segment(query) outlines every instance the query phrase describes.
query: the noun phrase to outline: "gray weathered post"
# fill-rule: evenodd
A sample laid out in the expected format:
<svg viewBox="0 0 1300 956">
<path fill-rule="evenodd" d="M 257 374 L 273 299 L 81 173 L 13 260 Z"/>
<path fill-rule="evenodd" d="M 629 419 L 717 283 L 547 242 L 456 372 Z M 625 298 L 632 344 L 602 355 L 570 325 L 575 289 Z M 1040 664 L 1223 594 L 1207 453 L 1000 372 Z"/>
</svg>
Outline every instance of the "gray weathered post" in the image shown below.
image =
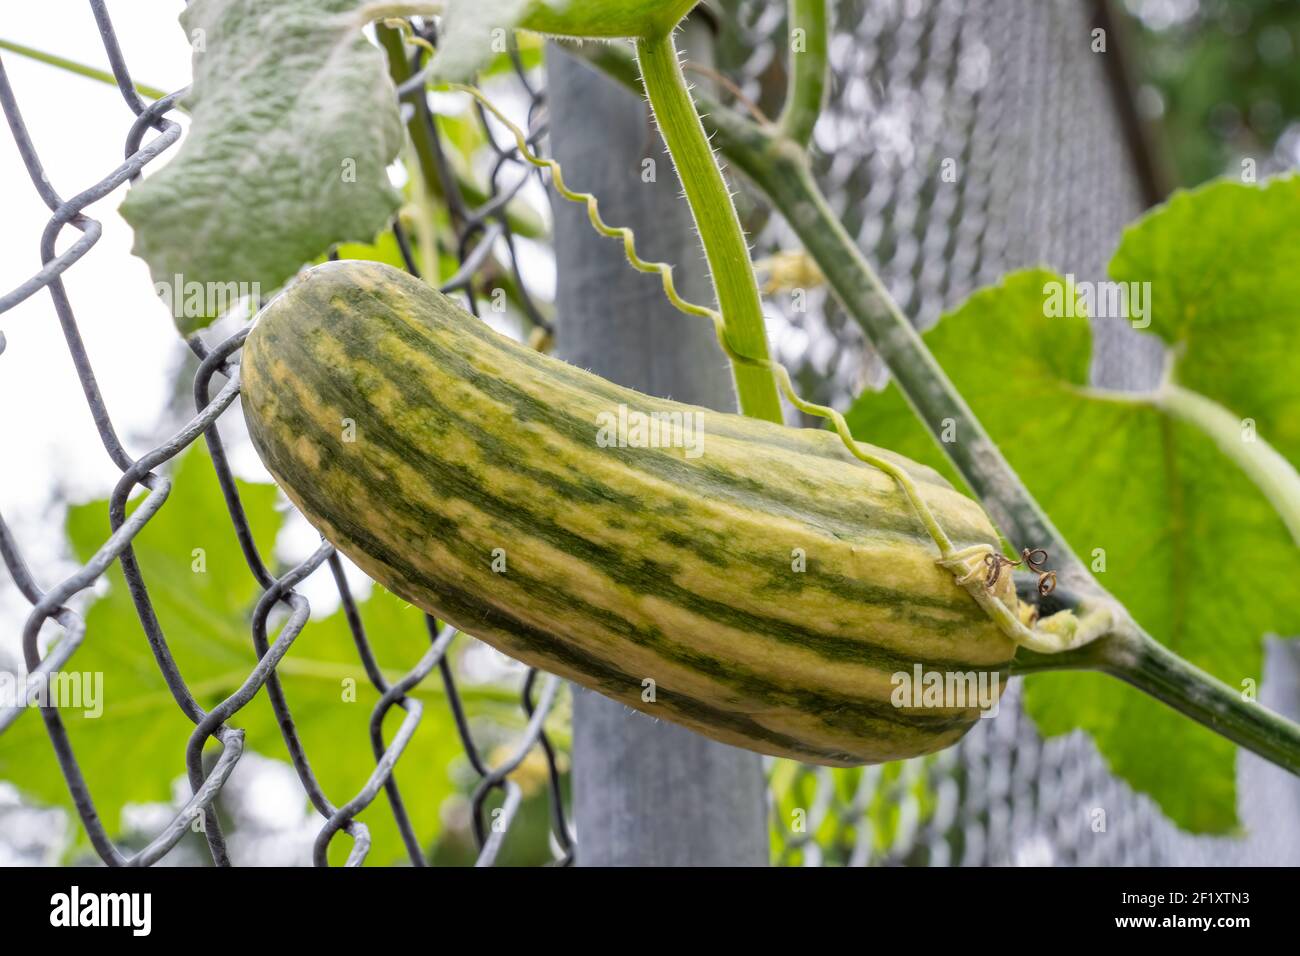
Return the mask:
<svg viewBox="0 0 1300 956">
<path fill-rule="evenodd" d="M 765 785 L 759 756 L 711 741 L 671 723 L 653 720 L 611 700 L 575 687 L 573 759 L 574 812 L 580 865 L 762 865 L 768 862 Z M 731 412 L 736 406 L 729 369 L 708 322 L 678 313 L 665 301 L 658 278 L 633 271 L 624 258 L 621 243 L 593 232 L 582 206 L 554 197 L 557 272 L 557 354 L 568 361 L 641 391 Z M 675 263 L 677 285 L 685 298 L 712 303 L 713 297 L 706 266 L 679 183 L 644 102 L 553 46 L 548 52 L 547 78 L 552 150 L 572 187 L 597 194 L 606 222 L 633 227 L 642 257 Z M 680 38 L 697 62 L 709 52 L 708 27 L 692 22 Z"/>
</svg>

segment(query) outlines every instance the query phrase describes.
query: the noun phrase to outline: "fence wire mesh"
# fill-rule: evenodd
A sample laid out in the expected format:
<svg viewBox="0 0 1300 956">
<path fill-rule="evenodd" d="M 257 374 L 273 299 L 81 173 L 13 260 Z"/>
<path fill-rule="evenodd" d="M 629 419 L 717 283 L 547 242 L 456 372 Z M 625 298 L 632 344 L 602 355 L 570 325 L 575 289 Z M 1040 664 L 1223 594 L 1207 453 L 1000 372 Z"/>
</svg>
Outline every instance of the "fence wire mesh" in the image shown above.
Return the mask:
<svg viewBox="0 0 1300 956">
<path fill-rule="evenodd" d="M 229 723 L 262 690 L 268 695 L 299 782 L 322 821 L 314 840 L 313 862 L 324 866 L 332 839 L 342 830 L 353 840 L 346 863 L 359 866 L 370 849 L 369 829 L 355 818 L 384 792 L 413 866 L 428 863 L 426 847 L 412 826 L 395 772 L 426 706 L 408 692 L 438 671 L 466 757 L 478 779 L 470 802 L 478 865 L 492 864 L 499 855 L 521 804 L 522 788 L 511 776 L 533 752 L 541 755 L 548 777 L 554 862 L 567 865 L 573 858 L 574 842 L 561 799 L 561 771 L 543 723 L 556 703 L 558 680 L 529 671 L 519 694 L 527 725 L 507 754 L 489 763 L 468 721 L 447 651 L 461 635 L 426 616 L 430 649 L 398 680 L 389 680 L 375 657 L 337 553 L 324 541 L 305 562 L 278 570 L 258 551 L 216 422 L 239 397 L 238 354 L 248 328 L 213 343 L 196 334 L 186 342 L 199 363 L 193 382 L 193 415 L 166 442 L 135 455 L 120 440 L 78 328 L 77 315 L 61 277 L 101 238 L 102 226 L 82 210 L 130 180 L 178 140 L 182 128 L 168 117 L 185 90 L 148 104 L 138 95 L 103 0 L 90 4 L 117 87 L 135 118 L 125 133 L 125 161 L 92 186 L 65 200 L 49 181 L 0 60 L 0 102 L 32 184 L 52 213 L 40 241 L 41 270 L 0 298 L 0 314 L 42 290 L 49 294 L 105 453 L 122 473 L 110 500 L 111 535 L 84 566 L 52 587 L 42 588 L 28 568 L 20 543 L 0 516 L 0 556 L 30 608 L 22 634 L 22 655 L 29 674 L 47 676 L 58 672 L 88 639 L 84 617 L 68 605 L 117 561 L 128 584 L 142 631 L 175 703 L 195 726 L 183 749 L 191 795 L 142 847 L 130 853 L 115 843 L 97 811 L 92 784 L 83 773 L 56 705 L 38 708 L 71 798 L 95 853 L 108 865 L 150 865 L 164 858 L 198 823 L 214 865 L 234 863 L 214 804 L 244 753 L 244 733 Z M 201 707 L 172 655 L 133 549 L 133 540 L 164 506 L 173 485 L 163 467 L 200 439 L 205 442 L 228 509 L 230 524 L 261 594 L 251 615 L 250 639 L 259 661 L 236 692 L 211 709 Z M 310 604 L 295 588 L 312 573 L 328 565 L 361 662 L 380 699 L 370 716 L 375 766 L 363 788 L 338 805 L 323 791 L 301 740 L 276 669 L 309 624 Z M 505 206 L 532 172 L 513 149 L 501 148 L 480 112 L 484 135 L 496 156 L 485 200 L 472 208 L 465 204 L 446 162 L 440 165 L 443 194 L 452 198 L 460 268 L 441 287 L 477 312 L 475 276 L 499 242 L 504 244 L 523 308 L 538 326 L 546 327 L 524 284 Z M 514 55 L 519 94 L 527 98 L 533 141 L 545 134 L 543 100 Z M 385 715 L 394 707 L 405 715 L 389 741 L 381 734 Z M 409 269 L 417 271 L 399 219 L 391 225 Z M 43 657 L 39 638 L 47 620 L 62 630 Z M 0 713 L 0 733 L 25 714 L 22 702 Z M 81 234 L 62 254 L 54 251 L 66 226 Z M 267 623 L 277 607 L 289 615 L 274 635 Z M 440 144 L 440 132 L 427 111 L 420 111 L 434 144 Z M 221 744 L 216 761 L 204 759 L 209 739 Z M 146 493 L 128 516 L 127 500 L 139 488 Z M 502 187 L 505 171 L 513 167 L 523 173 Z M 410 72 L 418 72 L 422 52 L 415 50 Z M 402 90 L 408 102 L 423 91 Z M 431 25 L 422 34 L 437 43 Z"/>
<path fill-rule="evenodd" d="M 413 865 L 430 859 L 410 820 L 395 771 L 426 705 L 409 693 L 436 670 L 474 778 L 472 817 L 479 864 L 497 860 L 518 816 L 522 790 L 511 776 L 527 759 L 545 766 L 554 862 L 573 862 L 576 842 L 564 808 L 561 759 L 544 726 L 560 691 L 554 678 L 529 671 L 519 694 L 526 725 L 503 758 L 490 760 L 468 721 L 448 652 L 463 637 L 428 620 L 429 651 L 397 680 L 386 678 L 363 626 L 339 558 L 326 543 L 297 566 L 275 569 L 256 548 L 217 424 L 236 401 L 243 329 L 218 342 L 194 335 L 193 411 L 168 440 L 134 456 L 118 438 L 61 277 L 100 239 L 102 227 L 82 210 L 134 178 L 178 139 L 181 129 L 169 116 L 183 90 L 149 104 L 136 93 L 103 0 L 89 0 L 115 80 L 134 118 L 125 131 L 125 161 L 92 186 L 65 200 L 47 180 L 0 59 L 0 103 L 35 190 L 52 213 L 40 241 L 41 270 L 0 298 L 0 314 L 38 292 L 49 294 L 105 453 L 121 472 L 108 509 L 113 533 L 84 566 L 46 590 L 33 578 L 20 543 L 0 515 L 0 556 L 30 609 L 23 632 L 24 665 L 42 675 L 58 671 L 92 635 L 73 605 L 117 562 L 125 577 L 146 639 L 176 705 L 195 726 L 184 750 L 188 789 L 139 847 L 128 852 L 111 839 L 56 708 L 40 709 L 52 750 L 94 851 L 108 865 L 169 863 L 197 819 L 215 864 L 236 863 L 214 809 L 244 753 L 237 715 L 265 688 L 298 778 L 319 817 L 312 856 L 321 864 L 340 829 L 353 840 L 347 863 L 363 861 L 370 837 L 358 815 L 384 793 Z M 1070 0 L 938 0 L 928 3 L 855 1 L 835 3 L 831 99 L 817 131 L 815 160 L 827 194 L 907 312 L 922 326 L 1007 269 L 1042 261 L 1082 276 L 1098 275 L 1120 227 L 1141 211 L 1142 198 L 1101 67 L 1084 45 L 1092 4 Z M 773 858 L 794 865 L 1127 864 L 1202 862 L 1295 862 L 1300 852 L 1300 794 L 1260 762 L 1243 757 L 1243 814 L 1258 836 L 1247 841 L 1197 840 L 1178 833 L 1147 800 L 1111 776 L 1086 737 L 1042 740 L 1020 712 L 1013 685 L 997 720 L 982 722 L 959 746 L 931 758 L 847 771 L 770 761 Z M 200 706 L 170 652 L 131 543 L 163 506 L 172 487 L 164 466 L 200 439 L 206 444 L 247 566 L 261 593 L 248 632 L 259 662 L 236 692 L 208 711 Z M 364 787 L 340 805 L 331 801 L 315 776 L 276 670 L 311 624 L 308 601 L 297 589 L 308 575 L 329 571 L 361 661 L 380 699 L 370 716 L 375 767 Z M 477 311 L 480 273 L 502 248 L 525 316 L 545 331 L 545 310 L 530 295 L 505 206 L 534 174 L 479 113 L 478 122 L 494 156 L 486 200 L 470 207 L 444 161 L 438 177 L 455 225 L 459 268 L 442 287 Z M 807 396 L 842 406 L 881 372 L 859 332 L 830 298 L 815 290 L 804 312 L 775 295 L 777 347 Z M 719 36 L 720 66 L 769 112 L 780 104 L 784 5 L 742 0 L 720 4 L 730 27 Z M 1098 380 L 1116 386 L 1140 384 L 1156 366 L 1119 328 L 1099 328 Z M 751 197 L 746 210 L 761 256 L 793 247 L 792 236 Z M 535 145 L 546 135 L 544 93 L 516 58 L 515 79 Z M 1269 673 L 1294 691 L 1295 660 L 1274 653 Z M 962 173 L 946 190 L 933 173 L 943 159 L 954 159 Z M 418 271 L 399 218 L 392 229 L 408 269 Z M 393 707 L 404 716 L 388 741 L 376 730 Z M 39 636 L 52 621 L 59 638 L 42 657 Z M 0 713 L 0 733 L 17 719 L 36 719 L 16 708 Z M 1103 834 L 1091 827 L 1093 808 L 1105 808 L 1109 825 Z M 80 234 L 62 253 L 55 249 L 68 226 Z M 210 738 L 221 744 L 216 761 L 204 759 Z M 285 618 L 277 633 L 268 626 L 273 610 Z M 139 489 L 145 492 L 128 516 L 127 499 Z M 422 110 L 435 146 L 440 131 Z"/>
</svg>

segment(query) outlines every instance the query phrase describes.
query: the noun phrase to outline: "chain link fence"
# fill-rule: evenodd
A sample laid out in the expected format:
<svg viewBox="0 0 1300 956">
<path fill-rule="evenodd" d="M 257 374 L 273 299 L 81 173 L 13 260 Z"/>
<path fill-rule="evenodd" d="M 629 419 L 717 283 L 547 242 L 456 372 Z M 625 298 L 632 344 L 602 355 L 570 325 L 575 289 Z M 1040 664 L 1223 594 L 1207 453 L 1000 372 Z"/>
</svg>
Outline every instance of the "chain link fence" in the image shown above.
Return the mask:
<svg viewBox="0 0 1300 956">
<path fill-rule="evenodd" d="M 137 849 L 127 852 L 110 838 L 56 708 L 0 712 L 0 733 L 17 719 L 44 721 L 51 749 L 96 854 L 109 865 L 175 862 L 183 838 L 199 819 L 212 863 L 238 863 L 213 809 L 244 753 L 238 712 L 264 689 L 276 714 L 296 777 L 316 811 L 313 857 L 320 864 L 340 829 L 352 839 L 349 864 L 363 862 L 370 837 L 358 815 L 383 794 L 414 865 L 431 861 L 411 823 L 395 774 L 426 705 L 409 693 L 437 670 L 468 764 L 473 768 L 472 822 L 479 864 L 496 861 L 518 815 L 522 790 L 511 774 L 529 759 L 544 765 L 554 863 L 574 860 L 574 833 L 565 815 L 563 762 L 545 727 L 560 691 L 554 678 L 528 671 L 518 698 L 527 724 L 504 756 L 490 761 L 470 725 L 448 652 L 453 642 L 469 640 L 428 620 L 429 651 L 399 679 L 386 678 L 364 629 L 339 558 L 327 543 L 295 567 L 277 568 L 258 552 L 216 423 L 238 398 L 238 352 L 247 328 L 217 342 L 193 335 L 193 410 L 168 439 L 134 456 L 118 438 L 61 278 L 102 235 L 84 208 L 131 180 L 178 139 L 180 127 L 168 117 L 182 91 L 148 104 L 136 94 L 103 0 L 89 2 L 119 91 L 135 118 L 125 131 L 125 161 L 93 186 L 65 200 L 46 179 L 0 59 L 0 102 L 34 188 L 52 213 L 40 241 L 42 269 L 0 298 L 0 314 L 36 293 L 50 296 L 105 454 L 122 471 L 108 510 L 113 533 L 87 564 L 45 590 L 29 571 L 22 546 L 0 515 L 0 556 L 30 609 L 23 631 L 23 663 L 31 672 L 55 673 L 91 635 L 74 606 L 115 561 L 120 565 L 159 671 L 194 730 L 184 748 L 189 788 Z M 816 133 L 815 161 L 826 192 L 903 307 L 922 326 L 1010 268 L 1042 262 L 1081 276 L 1099 276 L 1122 226 L 1140 212 L 1146 200 L 1103 64 L 1087 47 L 1096 4 L 1079 0 L 856 0 L 834 4 L 831 100 Z M 1300 796 L 1294 782 L 1250 756 L 1242 756 L 1243 816 L 1256 835 L 1247 840 L 1197 840 L 1180 833 L 1144 798 L 1110 775 L 1089 740 L 1081 735 L 1043 741 L 1021 711 L 1013 684 L 997 720 L 984 721 L 956 747 L 938 755 L 886 766 L 837 771 L 770 760 L 773 859 L 791 865 L 1104 864 L 1295 862 L 1300 858 Z M 164 466 L 200 439 L 206 443 L 246 563 L 261 592 L 248 631 L 259 662 L 236 692 L 209 711 L 201 708 L 171 655 L 131 544 L 163 506 L 172 487 Z M 348 619 L 358 657 L 381 699 L 370 715 L 375 766 L 364 788 L 339 805 L 324 794 L 297 731 L 276 668 L 313 624 L 300 585 L 312 573 L 329 574 Z M 478 113 L 491 156 L 486 200 L 470 206 L 444 161 L 439 184 L 455 227 L 459 269 L 442 287 L 476 312 L 485 270 L 511 274 L 517 308 L 534 327 L 547 331 L 546 308 L 531 295 L 505 206 L 536 175 Z M 808 397 L 843 406 L 884 373 L 855 326 L 822 290 L 810 290 L 808 309 L 797 312 L 780 293 L 771 297 L 775 345 Z M 783 4 L 722 2 L 728 28 L 719 35 L 719 64 L 762 108 L 777 109 L 782 81 Z M 1155 372 L 1158 357 L 1126 340 L 1124 327 L 1098 327 L 1097 379 L 1111 386 L 1139 386 Z M 750 194 L 742 202 L 761 257 L 797 246 L 789 232 Z M 1265 702 L 1295 711 L 1298 666 L 1278 645 L 1271 652 Z M 544 94 L 516 55 L 513 80 L 535 144 L 547 133 Z M 399 218 L 392 229 L 408 269 L 418 271 Z M 404 716 L 391 740 L 374 730 L 394 707 Z M 59 637 L 42 657 L 38 637 L 48 621 Z M 438 150 L 443 142 L 427 111 L 417 111 Z M 67 226 L 80 235 L 62 253 L 55 250 Z M 935 173 L 948 159 L 958 176 L 947 184 Z M 1096 807 L 1106 810 L 1106 832 L 1091 827 Z M 275 635 L 267 625 L 273 610 L 288 617 Z M 216 761 L 204 760 L 208 740 L 221 744 Z M 22 355 L 0 354 L 0 374 Z M 139 489 L 144 493 L 128 516 L 127 499 Z"/>
<path fill-rule="evenodd" d="M 103 0 L 89 3 L 118 89 L 135 118 L 125 132 L 125 161 L 92 186 L 65 200 L 48 179 L 0 60 L 0 103 L 32 184 L 52 213 L 40 243 L 42 269 L 0 298 L 0 314 L 38 292 L 49 294 L 105 453 L 122 473 L 110 499 L 111 535 L 86 565 L 53 586 L 42 587 L 30 572 L 20 543 L 0 516 L 0 556 L 30 609 L 22 632 L 22 653 L 28 674 L 50 675 L 61 671 L 89 635 L 82 615 L 71 606 L 117 561 L 135 604 L 140 627 L 175 703 L 195 727 L 182 749 L 191 793 L 141 848 L 129 853 L 113 841 L 96 808 L 93 784 L 83 773 L 56 705 L 40 707 L 52 751 L 94 851 L 108 865 L 151 865 L 164 858 L 199 822 L 214 865 L 235 864 L 214 805 L 244 753 L 244 733 L 230 723 L 260 691 L 268 696 L 298 779 L 320 819 L 311 854 L 317 865 L 325 865 L 331 841 L 343 830 L 352 840 L 346 863 L 359 866 L 370 850 L 369 830 L 356 816 L 384 794 L 413 865 L 425 865 L 428 855 L 408 816 L 395 772 L 426 706 L 408 692 L 437 671 L 467 759 L 478 779 L 470 802 L 478 865 L 492 864 L 500 854 L 522 801 L 521 786 L 510 776 L 535 752 L 545 762 L 551 805 L 551 832 L 556 864 L 571 863 L 575 846 L 561 798 L 561 769 L 544 725 L 561 687 L 556 678 L 528 671 L 518 700 L 528 722 L 508 753 L 490 763 L 471 729 L 447 652 L 460 634 L 427 618 L 429 650 L 397 680 L 388 680 L 373 651 L 337 553 L 324 541 L 307 560 L 289 568 L 274 568 L 256 546 L 216 422 L 239 397 L 237 354 L 249 328 L 216 342 L 196 334 L 186 341 L 199 365 L 193 379 L 193 411 L 183 426 L 156 447 L 135 455 L 120 441 L 79 331 L 77 314 L 60 278 L 101 238 L 102 226 L 82 210 L 129 181 L 177 141 L 182 128 L 169 118 L 184 90 L 147 104 L 137 93 Z M 173 486 L 164 466 L 200 439 L 205 442 L 228 509 L 230 524 L 261 594 L 251 615 L 249 638 L 259 660 L 237 691 L 209 711 L 201 707 L 172 655 L 133 549 L 133 540 L 164 505 Z M 330 800 L 317 780 L 276 669 L 310 625 L 308 600 L 295 589 L 317 570 L 327 570 L 336 585 L 361 664 L 380 697 L 370 717 L 375 766 L 364 787 L 339 805 Z M 447 163 L 440 164 L 442 194 L 452 198 L 460 268 L 441 287 L 475 310 L 479 288 L 474 280 L 497 249 L 504 248 L 516 282 L 517 302 L 540 328 L 546 323 L 524 284 L 505 206 L 533 172 L 514 151 L 498 145 L 480 112 L 484 135 L 495 155 L 486 199 L 472 208 L 465 204 Z M 513 58 L 519 94 L 527 99 L 534 141 L 545 134 L 542 94 L 531 85 L 516 52 Z M 39 719 L 20 704 L 0 711 L 0 733 L 18 719 Z M 409 270 L 417 271 L 400 219 L 391 225 Z M 383 718 L 394 707 L 404 713 L 398 731 L 387 741 L 382 734 Z M 60 630 L 48 653 L 42 655 L 40 635 L 47 620 Z M 56 244 L 67 226 L 81 234 L 71 246 L 56 255 Z M 277 633 L 271 635 L 268 621 L 276 608 L 289 615 Z M 427 111 L 420 111 L 435 145 L 441 136 Z M 221 744 L 216 761 L 204 759 L 209 739 Z M 128 516 L 127 501 L 138 488 L 146 493 Z M 17 460 L 19 450 L 6 449 L 6 462 Z M 509 168 L 521 173 L 503 185 Z M 414 73 L 422 53 L 412 52 Z M 422 91 L 402 91 L 408 101 Z"/>
</svg>

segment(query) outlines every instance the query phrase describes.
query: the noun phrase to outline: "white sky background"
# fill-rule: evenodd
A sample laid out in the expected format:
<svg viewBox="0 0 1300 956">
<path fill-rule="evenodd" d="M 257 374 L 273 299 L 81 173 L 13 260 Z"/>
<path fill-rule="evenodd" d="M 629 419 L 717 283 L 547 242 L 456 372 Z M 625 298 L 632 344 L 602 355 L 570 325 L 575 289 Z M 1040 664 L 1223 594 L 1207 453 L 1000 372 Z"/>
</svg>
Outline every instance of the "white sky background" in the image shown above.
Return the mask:
<svg viewBox="0 0 1300 956">
<path fill-rule="evenodd" d="M 42 290 L 0 317 L 7 345 L 0 357 L 0 507 L 41 585 L 47 588 L 68 569 L 58 560 L 64 547 L 61 510 L 50 511 L 52 497 L 81 501 L 106 495 L 119 474 L 105 453 L 82 393 L 49 293 Z M 128 188 L 124 185 L 84 211 L 103 225 L 102 238 L 62 277 L 107 406 L 128 451 L 136 455 L 148 448 L 171 385 L 171 374 L 185 351 L 163 304 L 155 297 L 146 264 L 130 255 L 131 231 L 116 211 Z M 91 186 L 123 161 L 126 134 L 134 117 L 115 87 L 4 51 L 0 53 L 28 130 L 53 188 L 66 199 Z M 177 19 L 184 3 L 119 1 L 107 4 L 127 63 L 137 81 L 171 90 L 184 86 L 190 77 L 189 48 Z M 6 293 L 40 269 L 39 240 L 51 212 L 37 194 L 7 128 L 0 135 L 0 285 Z M 83 0 L 44 0 L 32 4 L 6 3 L 0 21 L 0 37 L 106 70 L 108 62 L 93 15 Z M 9 633 L 20 606 L 6 572 L 0 589 L 0 622 Z M 82 234 L 65 226 L 56 248 L 62 252 Z M 152 165 L 165 162 L 175 147 Z"/>
</svg>

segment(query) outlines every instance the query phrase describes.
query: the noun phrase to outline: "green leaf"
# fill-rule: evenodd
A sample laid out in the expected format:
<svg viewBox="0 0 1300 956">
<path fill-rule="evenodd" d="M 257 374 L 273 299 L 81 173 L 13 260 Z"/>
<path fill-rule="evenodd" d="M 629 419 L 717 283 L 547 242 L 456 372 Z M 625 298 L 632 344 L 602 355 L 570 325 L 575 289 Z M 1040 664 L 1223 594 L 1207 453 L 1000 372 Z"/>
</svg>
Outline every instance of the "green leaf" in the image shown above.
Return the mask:
<svg viewBox="0 0 1300 956">
<path fill-rule="evenodd" d="M 395 236 L 392 231 L 385 231 L 378 236 L 373 243 L 342 243 L 335 250 L 339 259 L 375 261 L 384 263 L 398 269 L 405 269 L 405 264 Z M 317 262 L 324 262 L 327 257 L 322 255 Z"/>
<path fill-rule="evenodd" d="M 1300 243 L 1300 176 L 1289 176 L 1256 187 L 1225 180 L 1173 196 L 1170 201 L 1126 230 L 1110 266 L 1111 276 L 1120 281 L 1150 281 L 1152 292 L 1152 331 L 1176 347 L 1174 375 L 1179 383 L 1254 421 L 1257 434 L 1296 466 L 1300 466 L 1300 338 L 1300 269 L 1296 265 Z"/>
<path fill-rule="evenodd" d="M 489 62 L 524 16 L 535 0 L 448 0 L 443 21 L 443 31 L 432 66 L 432 76 L 436 81 L 469 82 L 477 71 Z"/>
<path fill-rule="evenodd" d="M 672 30 L 699 0 L 448 0 L 443 21 L 443 32 L 432 67 L 433 78 L 440 82 L 467 82 L 504 49 L 503 43 L 511 30 L 522 29 L 552 36 L 587 38 L 629 38 L 663 34 Z"/>
<path fill-rule="evenodd" d="M 356 12 L 362 0 L 289 0 L 269 6 L 259 0 L 195 0 L 179 17 L 193 48 L 193 86 L 186 100 L 193 124 L 174 159 L 131 190 L 120 209 L 135 231 L 134 253 L 148 262 L 156 287 L 170 292 L 178 327 L 185 335 L 208 324 L 220 309 L 220 290 L 241 282 L 266 296 L 336 241 L 371 241 L 398 207 L 401 198 L 388 180 L 387 167 L 396 157 L 404 139 L 394 90 L 381 52 L 364 38 Z M 202 304 L 189 298 L 193 282 L 208 296 Z"/>
<path fill-rule="evenodd" d="M 1300 557 L 1278 515 L 1244 474 L 1199 429 L 1175 420 L 1141 398 L 1101 397 L 1087 390 L 1091 342 L 1086 318 L 1050 318 L 1044 315 L 1045 284 L 1063 279 L 1044 271 L 1027 271 L 1007 277 L 1001 285 L 979 292 L 925 335 L 926 342 L 1011 463 L 1083 561 L 1098 571 L 1098 578 L 1160 642 L 1234 687 L 1261 677 L 1261 639 L 1268 632 L 1300 632 L 1300 608 L 1287 599 L 1300 575 Z M 1235 746 L 1117 680 L 1096 674 L 1064 673 L 1026 677 L 1026 706 L 1047 735 L 1087 729 L 1113 770 L 1154 798 L 1173 821 L 1194 832 L 1225 833 L 1236 828 Z M 884 392 L 863 394 L 847 416 L 855 435 L 954 472 L 906 405 L 895 384 Z M 1016 549 L 1041 542 L 1011 542 Z"/>
<path fill-rule="evenodd" d="M 175 470 L 170 498 L 135 540 L 135 552 L 166 639 L 182 675 L 201 706 L 208 710 L 240 686 L 256 663 L 250 628 L 251 608 L 261 592 L 245 564 L 206 452 L 199 447 L 186 452 Z M 69 661 L 68 670 L 104 673 L 103 715 L 94 719 L 67 708 L 62 713 L 75 752 L 105 826 L 117 833 L 126 803 L 171 802 L 173 781 L 185 775 L 185 746 L 194 727 L 175 704 L 146 641 L 117 563 L 108 574 L 108 590 L 88 610 L 85 642 Z M 379 696 L 367 679 L 342 611 L 309 622 L 277 668 L 303 744 L 325 794 L 338 806 L 348 801 L 362 788 L 375 765 L 369 741 L 369 717 Z M 456 790 L 448 767 L 462 751 L 436 671 L 410 694 L 424 703 L 423 718 L 396 769 L 410 815 L 424 846 L 430 847 L 438 831 L 440 803 Z M 38 801 L 72 807 L 39 713 L 26 713 L 6 732 L 0 751 L 0 774 Z M 421 614 L 378 587 L 360 609 L 377 660 L 391 684 L 420 660 L 430 643 Z M 269 757 L 289 757 L 264 689 L 228 722 L 246 731 L 246 746 Z M 270 555 L 280 526 L 275 485 L 239 483 L 240 492 L 259 551 Z M 66 527 L 78 559 L 85 561 L 110 534 L 105 500 L 71 507 Z M 401 860 L 405 853 L 383 793 L 358 818 L 369 825 L 374 843 L 368 863 L 385 864 Z M 491 714 L 498 726 L 521 726 L 515 694 L 492 688 L 462 687 L 471 715 Z M 385 739 L 391 742 L 404 714 L 394 707 L 384 720 Z M 331 844 L 331 860 L 342 862 L 352 842 L 342 833 Z M 282 616 L 273 617 L 270 640 L 274 641 Z"/>
</svg>

